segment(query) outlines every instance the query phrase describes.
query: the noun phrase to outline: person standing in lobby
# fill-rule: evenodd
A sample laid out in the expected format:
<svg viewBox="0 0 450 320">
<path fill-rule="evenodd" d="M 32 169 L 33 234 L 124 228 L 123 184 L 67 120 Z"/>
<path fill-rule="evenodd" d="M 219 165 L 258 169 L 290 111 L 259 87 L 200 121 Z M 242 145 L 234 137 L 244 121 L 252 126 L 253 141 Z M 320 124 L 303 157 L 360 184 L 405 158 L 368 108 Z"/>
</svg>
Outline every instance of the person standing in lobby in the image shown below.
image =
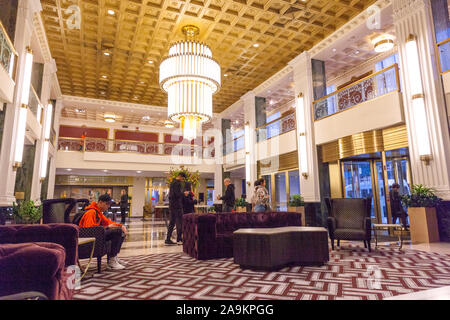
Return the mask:
<svg viewBox="0 0 450 320">
<path fill-rule="evenodd" d="M 389 193 L 391 210 L 393 222 L 395 224 L 397 220 L 401 220 L 402 223 L 406 230 L 407 228 L 407 215 L 401 203 L 401 199 L 399 191 L 400 187 L 399 183 L 394 183 L 391 188 L 390 192 Z"/>
<path fill-rule="evenodd" d="M 126 220 L 126 211 L 128 207 L 128 196 L 125 189 L 122 189 L 121 192 L 120 206 L 121 214 L 121 223 L 124 224 L 125 224 Z"/>
<path fill-rule="evenodd" d="M 225 180 L 224 178 L 224 184 L 226 188 L 225 195 L 221 197 L 222 196 L 218 196 L 217 199 L 223 201 L 223 208 L 222 212 L 232 212 L 233 209 L 235 205 L 235 187 L 231 182 L 230 178 L 226 178 Z"/>
<path fill-rule="evenodd" d="M 183 187 L 182 183 L 186 180 L 186 175 L 181 171 L 176 178 L 171 182 L 169 190 L 169 204 L 170 220 L 168 228 L 167 237 L 165 241 L 165 245 L 176 245 L 171 239 L 174 227 L 176 226 L 177 234 L 177 243 L 180 244 L 182 243 L 182 226 L 183 204 L 183 199 L 186 194 L 188 194 L 188 190 L 183 192 Z"/>
<path fill-rule="evenodd" d="M 195 211 L 195 206 L 197 203 L 197 201 L 193 192 L 190 184 L 188 183 L 186 183 L 185 191 L 186 191 L 183 198 L 183 214 L 194 213 Z M 187 191 L 187 195 L 186 193 Z"/>
</svg>

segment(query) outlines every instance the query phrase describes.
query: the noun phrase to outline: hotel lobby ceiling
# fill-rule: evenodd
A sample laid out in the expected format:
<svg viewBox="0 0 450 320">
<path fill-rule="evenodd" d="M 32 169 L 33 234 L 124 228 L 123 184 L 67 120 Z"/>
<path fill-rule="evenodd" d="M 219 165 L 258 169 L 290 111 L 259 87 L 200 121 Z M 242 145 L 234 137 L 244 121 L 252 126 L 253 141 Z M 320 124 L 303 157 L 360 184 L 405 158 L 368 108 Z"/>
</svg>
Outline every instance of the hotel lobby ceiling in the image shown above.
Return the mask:
<svg viewBox="0 0 450 320">
<path fill-rule="evenodd" d="M 209 45 L 222 68 L 222 89 L 214 98 L 214 112 L 220 112 L 282 68 L 292 59 L 303 51 L 309 49 L 376 1 L 373 0 L 207 0 L 41 0 L 43 11 L 42 15 L 51 51 L 58 68 L 57 74 L 63 94 L 68 95 L 154 105 L 167 106 L 167 95 L 159 88 L 158 79 L 159 62 L 166 56 L 171 43 L 182 38 L 181 27 L 187 24 L 194 24 L 201 28 L 199 39 Z M 81 14 L 80 28 L 73 24 L 77 8 Z"/>
</svg>

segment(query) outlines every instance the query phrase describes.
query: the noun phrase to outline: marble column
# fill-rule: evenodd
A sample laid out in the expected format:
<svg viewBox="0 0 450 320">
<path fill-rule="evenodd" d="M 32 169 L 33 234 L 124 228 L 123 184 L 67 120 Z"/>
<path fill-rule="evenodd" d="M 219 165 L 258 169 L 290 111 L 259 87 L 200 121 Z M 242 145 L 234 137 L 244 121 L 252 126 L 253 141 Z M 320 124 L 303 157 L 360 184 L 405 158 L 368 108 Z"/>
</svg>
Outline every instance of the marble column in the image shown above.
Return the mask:
<svg viewBox="0 0 450 320">
<path fill-rule="evenodd" d="M 445 116 L 446 112 L 445 98 L 437 65 L 436 51 L 434 47 L 435 41 L 431 11 L 430 0 L 393 0 L 392 2 L 395 28 L 400 60 L 400 74 L 403 86 L 403 101 L 406 125 L 408 133 L 410 158 L 413 183 L 428 186 L 436 190 L 437 195 L 446 200 L 450 200 L 450 141 L 448 124 Z M 420 159 L 418 144 L 419 138 L 416 129 L 418 119 L 414 119 L 412 92 L 412 79 L 421 76 L 424 98 L 426 121 L 431 151 L 431 160 L 428 164 Z M 407 53 L 406 46 L 407 38 L 411 35 L 415 36 L 417 42 L 420 74 L 410 74 L 408 67 L 408 59 L 412 58 Z"/>
<path fill-rule="evenodd" d="M 311 56 L 307 51 L 298 56 L 289 63 L 293 69 L 294 90 L 296 98 L 300 93 L 303 97 L 303 107 L 299 106 L 297 101 L 296 117 L 297 125 L 297 138 L 298 148 L 299 168 L 305 165 L 307 169 L 305 175 L 300 168 L 300 191 L 306 202 L 320 202 L 320 188 L 317 150 L 314 137 L 314 126 L 312 114 L 313 92 Z M 306 154 L 302 154 L 303 150 L 300 141 L 300 134 L 306 136 Z M 304 133 L 299 132 L 298 128 L 304 127 Z M 303 160 L 307 164 L 301 164 Z"/>
<path fill-rule="evenodd" d="M 223 140 L 222 129 L 222 118 L 217 118 L 213 120 L 214 126 L 213 124 L 214 130 L 214 149 L 215 157 L 214 157 L 216 161 L 214 175 L 214 186 L 215 194 L 214 203 L 220 204 L 222 202 L 217 200 L 217 196 L 223 194 L 223 173 L 224 153 L 223 155 L 224 145 L 225 141 Z"/>
<path fill-rule="evenodd" d="M 38 0 L 20 0 L 18 8 L 15 36 L 13 40 L 15 48 L 18 54 L 16 74 L 16 82 L 13 103 L 7 105 L 6 109 L 1 148 L 0 155 L 0 175 L 2 178 L 2 182 L 0 185 L 0 207 L 10 207 L 15 200 L 14 192 L 16 177 L 16 171 L 13 170 L 14 159 L 15 143 L 17 133 L 19 113 L 21 106 L 22 89 L 23 85 L 26 49 L 30 44 L 33 31 L 33 25 L 32 23 L 33 15 L 43 9 Z"/>
<path fill-rule="evenodd" d="M 58 147 L 59 131 L 59 126 L 62 108 L 63 108 L 63 103 L 61 99 L 56 99 L 56 105 L 54 115 L 54 120 L 53 125 L 54 123 L 55 136 L 56 136 L 54 149 L 52 150 L 53 154 L 51 155 L 48 176 L 49 177 L 48 181 L 48 185 L 47 198 L 51 200 L 54 196 L 55 185 L 56 165 L 56 158 L 58 153 L 57 151 Z"/>
<path fill-rule="evenodd" d="M 256 131 L 256 115 L 255 108 L 256 98 L 254 92 L 250 91 L 240 98 L 243 103 L 244 111 L 244 121 L 246 133 L 245 143 L 245 147 L 246 159 L 245 158 L 247 193 L 246 191 L 247 202 L 251 202 L 254 190 L 253 185 L 254 181 L 258 178 L 257 175 L 257 159 L 256 154 L 257 150 Z"/>
<path fill-rule="evenodd" d="M 42 161 L 47 161 L 50 156 L 44 154 L 45 133 L 45 129 L 47 126 L 51 126 L 51 123 L 47 124 L 46 115 L 50 101 L 53 76 L 56 71 L 56 65 L 54 60 L 44 63 L 44 72 L 43 76 L 41 96 L 42 112 L 41 132 L 39 137 L 36 142 L 36 155 L 34 165 L 32 185 L 31 192 L 31 200 L 38 202 L 41 200 L 41 186 L 42 188 L 41 171 Z M 47 175 L 49 174 L 47 171 Z"/>
</svg>

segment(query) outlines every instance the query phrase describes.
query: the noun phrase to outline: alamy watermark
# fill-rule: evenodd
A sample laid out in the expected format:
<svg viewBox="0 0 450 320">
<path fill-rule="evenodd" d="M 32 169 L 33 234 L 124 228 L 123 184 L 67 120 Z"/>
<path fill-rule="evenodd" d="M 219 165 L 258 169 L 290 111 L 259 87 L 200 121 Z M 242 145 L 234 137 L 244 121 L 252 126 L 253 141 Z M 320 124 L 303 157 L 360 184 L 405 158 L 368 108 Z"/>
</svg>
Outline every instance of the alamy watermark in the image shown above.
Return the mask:
<svg viewBox="0 0 450 320">
<path fill-rule="evenodd" d="M 82 20 L 81 15 L 81 10 L 79 6 L 75 4 L 72 4 L 64 10 L 64 14 L 69 15 L 69 16 L 66 21 L 67 27 L 67 28 L 71 30 L 76 29 L 80 29 Z M 71 0 L 72 3 L 73 0 Z"/>
</svg>

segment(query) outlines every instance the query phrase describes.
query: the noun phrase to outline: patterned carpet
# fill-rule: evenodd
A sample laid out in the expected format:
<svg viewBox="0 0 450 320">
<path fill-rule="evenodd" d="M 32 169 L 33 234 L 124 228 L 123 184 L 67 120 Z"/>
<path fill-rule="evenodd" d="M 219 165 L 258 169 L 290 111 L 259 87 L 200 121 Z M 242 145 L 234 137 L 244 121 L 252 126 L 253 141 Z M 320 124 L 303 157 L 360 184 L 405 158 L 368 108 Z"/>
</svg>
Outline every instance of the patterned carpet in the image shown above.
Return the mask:
<svg viewBox="0 0 450 320">
<path fill-rule="evenodd" d="M 240 269 L 231 259 L 225 259 L 198 261 L 182 253 L 169 253 L 123 258 L 127 265 L 127 269 L 122 271 L 108 271 L 83 279 L 81 289 L 76 292 L 74 299 L 96 300 L 101 299 L 135 299 L 139 300 L 150 299 L 193 299 L 197 300 L 230 299 L 248 300 L 267 299 L 282 300 L 299 299 L 313 300 L 320 299 L 361 299 L 378 300 L 388 297 L 450 285 L 450 255 L 408 250 L 402 252 L 391 248 L 382 248 L 369 254 L 364 248 L 346 246 L 331 253 L 329 263 L 321 267 L 288 267 L 275 272 L 258 272 Z"/>
</svg>

